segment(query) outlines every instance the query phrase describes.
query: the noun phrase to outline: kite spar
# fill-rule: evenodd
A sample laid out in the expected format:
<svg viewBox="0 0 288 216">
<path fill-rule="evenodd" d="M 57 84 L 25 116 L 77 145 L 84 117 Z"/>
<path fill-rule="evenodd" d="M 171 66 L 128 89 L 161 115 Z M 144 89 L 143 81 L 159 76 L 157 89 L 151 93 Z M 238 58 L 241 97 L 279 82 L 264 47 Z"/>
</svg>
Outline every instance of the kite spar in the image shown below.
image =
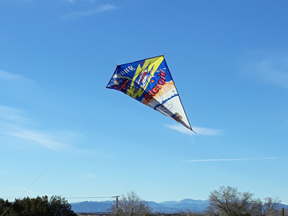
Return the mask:
<svg viewBox="0 0 288 216">
<path fill-rule="evenodd" d="M 119 65 L 116 67 L 115 71 L 106 88 L 118 90 L 159 112 L 173 119 L 185 127 L 194 132 L 187 117 L 181 101 L 165 59 L 163 55 L 155 57 L 141 60 L 125 64 Z"/>
</svg>

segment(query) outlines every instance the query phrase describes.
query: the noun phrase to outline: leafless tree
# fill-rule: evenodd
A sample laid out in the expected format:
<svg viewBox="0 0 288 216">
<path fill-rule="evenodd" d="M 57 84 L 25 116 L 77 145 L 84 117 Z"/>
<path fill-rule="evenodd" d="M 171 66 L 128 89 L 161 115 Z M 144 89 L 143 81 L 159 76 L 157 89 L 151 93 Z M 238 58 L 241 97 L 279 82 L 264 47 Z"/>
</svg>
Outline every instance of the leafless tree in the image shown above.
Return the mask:
<svg viewBox="0 0 288 216">
<path fill-rule="evenodd" d="M 274 199 L 270 197 L 266 197 L 268 198 L 264 198 L 264 202 L 261 202 L 261 204 L 259 210 L 262 216 L 279 216 L 280 214 L 278 206 L 279 203 L 281 202 L 278 197 L 274 198 Z"/>
<path fill-rule="evenodd" d="M 258 216 L 259 214 L 259 205 L 261 205 L 258 200 L 254 200 L 253 198 L 253 194 L 248 192 L 243 192 L 245 193 L 238 192 L 237 188 L 232 187 L 228 186 L 226 187 L 222 186 L 219 190 L 215 190 L 209 194 L 210 205 L 207 207 L 206 212 L 208 215 L 219 216 L 237 216 L 250 215 L 254 215 Z"/>
<path fill-rule="evenodd" d="M 132 192 L 127 192 L 126 196 L 124 195 L 121 196 L 121 199 L 119 199 L 118 208 L 118 215 L 121 216 L 144 216 L 151 212 L 151 210 L 150 208 L 145 201 L 140 198 L 135 192 L 136 191 L 130 191 Z M 111 208 L 111 211 L 116 214 L 116 206 L 114 203 Z"/>
</svg>

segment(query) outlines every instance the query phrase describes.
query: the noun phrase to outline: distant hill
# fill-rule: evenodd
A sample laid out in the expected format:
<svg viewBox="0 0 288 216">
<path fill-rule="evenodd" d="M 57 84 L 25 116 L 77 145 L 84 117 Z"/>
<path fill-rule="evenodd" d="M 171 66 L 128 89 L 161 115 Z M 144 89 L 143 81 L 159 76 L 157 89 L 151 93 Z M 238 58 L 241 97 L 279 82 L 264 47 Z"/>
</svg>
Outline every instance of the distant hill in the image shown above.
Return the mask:
<svg viewBox="0 0 288 216">
<path fill-rule="evenodd" d="M 188 208 L 191 211 L 196 211 L 200 212 L 202 211 L 208 206 L 209 202 L 208 200 L 204 201 L 200 200 L 186 199 L 179 201 L 167 201 L 159 203 L 158 203 L 151 201 L 146 201 L 147 205 L 151 207 L 153 213 L 158 212 L 170 214 L 168 213 L 177 213 L 182 211 L 186 212 Z M 113 201 L 105 201 L 99 202 L 95 201 L 91 202 L 85 201 L 86 202 L 71 203 L 72 209 L 73 211 L 77 213 L 84 212 L 88 213 L 95 212 L 110 212 L 110 208 L 113 203 Z"/>
<path fill-rule="evenodd" d="M 183 212 L 187 212 L 187 210 L 200 212 L 204 210 L 209 204 L 209 202 L 208 200 L 204 201 L 202 200 L 184 199 L 185 200 L 177 201 L 167 201 L 159 203 L 153 202 L 148 202 L 148 205 L 152 208 L 152 212 L 169 213 L 177 213 L 183 211 Z"/>
<path fill-rule="evenodd" d="M 84 201 L 84 202 L 71 203 L 72 210 L 77 213 L 82 213 L 101 212 L 110 212 L 110 208 L 113 202 L 114 201 L 106 201 L 98 202 L 94 201 L 92 202 L 88 201 Z"/>
<path fill-rule="evenodd" d="M 158 203 L 151 201 L 146 201 L 147 205 L 151 207 L 153 213 L 157 213 L 156 212 L 169 214 L 183 212 L 187 212 L 188 209 L 193 212 L 197 211 L 198 212 L 202 212 L 209 204 L 209 200 L 204 200 L 183 199 L 185 200 L 177 201 L 167 201 Z M 71 203 L 72 209 L 74 212 L 79 213 L 93 213 L 91 212 L 99 213 L 110 212 L 110 208 L 113 203 L 113 201 L 103 201 L 99 202 L 95 201 L 87 201 L 83 202 Z M 279 209 L 283 208 L 287 208 L 288 210 L 288 205 L 280 204 L 278 205 Z"/>
</svg>

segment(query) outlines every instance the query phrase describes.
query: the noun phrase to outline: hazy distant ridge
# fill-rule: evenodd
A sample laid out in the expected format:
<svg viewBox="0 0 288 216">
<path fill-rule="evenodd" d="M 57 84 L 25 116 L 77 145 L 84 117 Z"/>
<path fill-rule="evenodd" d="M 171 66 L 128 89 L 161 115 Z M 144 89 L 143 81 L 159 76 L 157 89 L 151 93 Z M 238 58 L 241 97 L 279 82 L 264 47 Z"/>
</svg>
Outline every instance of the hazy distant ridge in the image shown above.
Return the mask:
<svg viewBox="0 0 288 216">
<path fill-rule="evenodd" d="M 158 203 L 151 201 L 146 201 L 147 205 L 151 207 L 153 214 L 157 212 L 170 214 L 170 213 L 187 212 L 188 209 L 193 212 L 195 211 L 200 212 L 202 212 L 209 204 L 209 200 L 204 200 L 206 201 L 201 200 L 185 199 L 184 200 L 178 201 L 167 201 Z M 110 208 L 113 203 L 113 201 L 103 201 L 99 202 L 95 201 L 85 201 L 83 202 L 71 203 L 72 209 L 74 212 L 78 213 L 83 212 L 81 213 L 102 212 L 110 212 Z M 278 206 L 280 210 L 280 208 L 288 208 L 288 205 L 280 204 Z"/>
<path fill-rule="evenodd" d="M 183 211 L 186 212 L 188 208 L 191 211 L 202 211 L 208 206 L 209 202 L 208 200 L 204 201 L 200 200 L 186 199 L 179 201 L 167 201 L 159 203 L 158 203 L 151 201 L 146 201 L 147 204 L 152 208 L 152 212 L 171 213 L 179 212 Z M 113 201 L 101 201 L 103 202 L 91 201 L 92 202 L 84 201 L 86 202 L 71 203 L 72 209 L 75 213 L 82 212 L 109 212 Z"/>
</svg>

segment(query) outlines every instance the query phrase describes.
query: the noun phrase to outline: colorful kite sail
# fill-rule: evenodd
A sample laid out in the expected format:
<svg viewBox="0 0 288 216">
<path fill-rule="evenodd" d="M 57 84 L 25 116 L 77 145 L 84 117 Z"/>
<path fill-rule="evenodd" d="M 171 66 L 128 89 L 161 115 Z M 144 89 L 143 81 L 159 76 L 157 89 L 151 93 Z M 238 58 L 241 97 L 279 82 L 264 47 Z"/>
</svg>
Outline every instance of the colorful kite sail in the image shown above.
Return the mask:
<svg viewBox="0 0 288 216">
<path fill-rule="evenodd" d="M 113 75 L 106 88 L 115 89 L 123 92 L 131 97 L 173 119 L 180 123 L 187 128 L 193 131 L 183 107 L 173 80 L 163 55 L 159 56 L 117 66 Z"/>
</svg>

